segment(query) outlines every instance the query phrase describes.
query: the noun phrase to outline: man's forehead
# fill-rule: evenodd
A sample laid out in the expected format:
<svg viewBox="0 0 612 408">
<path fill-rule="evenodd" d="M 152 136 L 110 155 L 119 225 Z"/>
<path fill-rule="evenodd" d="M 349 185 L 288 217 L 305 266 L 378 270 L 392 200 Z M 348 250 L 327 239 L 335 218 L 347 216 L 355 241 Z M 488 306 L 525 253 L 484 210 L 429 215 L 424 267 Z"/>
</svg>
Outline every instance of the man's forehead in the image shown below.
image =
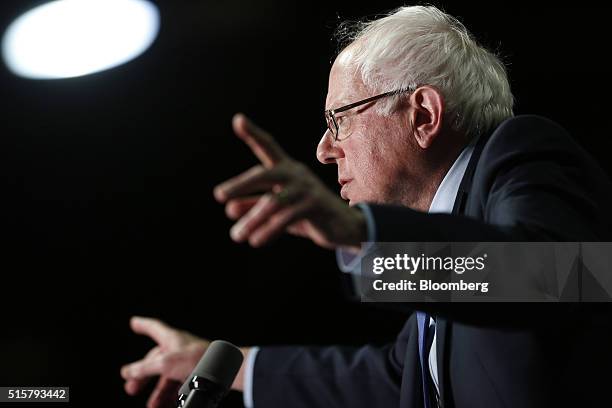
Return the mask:
<svg viewBox="0 0 612 408">
<path fill-rule="evenodd" d="M 336 107 L 340 104 L 344 104 L 349 103 L 364 92 L 364 88 L 363 83 L 355 71 L 350 65 L 346 56 L 346 50 L 337 56 L 332 66 L 330 71 L 328 92 L 327 99 L 327 108 L 331 108 Z"/>
</svg>

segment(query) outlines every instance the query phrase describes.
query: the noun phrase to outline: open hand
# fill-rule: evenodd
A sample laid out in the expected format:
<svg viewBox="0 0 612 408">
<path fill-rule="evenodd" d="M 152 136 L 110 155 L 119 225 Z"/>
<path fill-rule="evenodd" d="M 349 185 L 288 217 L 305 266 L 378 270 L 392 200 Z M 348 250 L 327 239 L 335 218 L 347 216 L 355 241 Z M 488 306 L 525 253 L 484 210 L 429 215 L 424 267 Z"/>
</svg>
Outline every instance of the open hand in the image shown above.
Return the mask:
<svg viewBox="0 0 612 408">
<path fill-rule="evenodd" d="M 130 326 L 135 333 L 145 335 L 153 339 L 158 344 L 150 350 L 144 358 L 122 367 L 121 374 L 125 381 L 124 388 L 128 394 L 135 395 L 142 391 L 146 385 L 153 377 L 160 376 L 157 384 L 148 401 L 147 408 L 176 407 L 178 390 L 194 368 L 209 345 L 208 341 L 197 337 L 187 332 L 175 329 L 156 319 L 140 317 L 133 317 L 130 321 Z"/>
</svg>

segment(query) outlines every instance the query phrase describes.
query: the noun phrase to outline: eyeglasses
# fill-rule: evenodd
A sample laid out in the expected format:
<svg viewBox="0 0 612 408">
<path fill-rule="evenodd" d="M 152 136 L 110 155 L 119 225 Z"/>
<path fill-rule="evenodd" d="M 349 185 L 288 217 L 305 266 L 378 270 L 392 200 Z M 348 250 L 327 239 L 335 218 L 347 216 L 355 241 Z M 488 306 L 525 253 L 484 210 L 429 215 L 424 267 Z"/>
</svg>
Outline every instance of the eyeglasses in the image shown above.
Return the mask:
<svg viewBox="0 0 612 408">
<path fill-rule="evenodd" d="M 392 96 L 406 92 L 410 92 L 410 89 L 402 89 L 398 90 L 387 92 L 364 99 L 335 109 L 330 109 L 325 111 L 324 114 L 328 129 L 331 133 L 334 138 L 334 142 L 339 140 L 339 126 L 338 121 L 335 115 L 338 113 L 344 112 L 354 108 L 382 98 Z"/>
</svg>

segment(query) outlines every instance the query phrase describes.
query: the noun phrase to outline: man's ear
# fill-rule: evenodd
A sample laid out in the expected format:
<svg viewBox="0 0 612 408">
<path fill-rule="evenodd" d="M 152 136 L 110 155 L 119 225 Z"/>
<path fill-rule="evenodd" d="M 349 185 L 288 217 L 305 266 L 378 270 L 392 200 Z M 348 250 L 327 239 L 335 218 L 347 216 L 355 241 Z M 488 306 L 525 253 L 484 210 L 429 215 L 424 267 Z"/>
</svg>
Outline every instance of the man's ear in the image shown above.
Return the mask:
<svg viewBox="0 0 612 408">
<path fill-rule="evenodd" d="M 426 149 L 430 147 L 442 130 L 444 109 L 445 109 L 444 99 L 440 91 L 433 87 L 429 86 L 423 86 L 416 89 L 410 96 L 410 105 L 412 109 L 410 109 L 409 118 L 415 139 L 421 148 Z"/>
</svg>

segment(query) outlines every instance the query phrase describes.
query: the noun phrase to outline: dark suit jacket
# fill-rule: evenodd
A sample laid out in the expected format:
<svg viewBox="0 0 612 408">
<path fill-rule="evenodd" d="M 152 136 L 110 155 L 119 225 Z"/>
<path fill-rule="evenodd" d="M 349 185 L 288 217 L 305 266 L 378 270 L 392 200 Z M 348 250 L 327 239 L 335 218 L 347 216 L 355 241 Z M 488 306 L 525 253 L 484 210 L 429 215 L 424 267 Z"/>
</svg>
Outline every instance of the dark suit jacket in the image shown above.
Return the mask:
<svg viewBox="0 0 612 408">
<path fill-rule="evenodd" d="M 491 241 L 611 241 L 612 184 L 599 166 L 555 123 L 537 116 L 519 116 L 505 121 L 492 134 L 480 137 L 459 189 L 452 214 L 427 214 L 400 207 L 371 205 L 378 236 L 380 242 Z M 441 304 L 415 305 L 405 304 L 406 311 L 424 307 L 437 316 L 437 353 L 442 402 L 444 406 L 460 408 L 592 406 L 611 406 L 608 395 L 612 377 L 612 330 L 609 304 Z M 416 317 L 411 315 L 394 343 L 382 348 L 368 346 L 361 348 L 333 347 L 270 347 L 261 349 L 255 362 L 253 395 L 256 408 L 277 407 L 386 407 L 423 408 L 419 365 Z"/>
</svg>

